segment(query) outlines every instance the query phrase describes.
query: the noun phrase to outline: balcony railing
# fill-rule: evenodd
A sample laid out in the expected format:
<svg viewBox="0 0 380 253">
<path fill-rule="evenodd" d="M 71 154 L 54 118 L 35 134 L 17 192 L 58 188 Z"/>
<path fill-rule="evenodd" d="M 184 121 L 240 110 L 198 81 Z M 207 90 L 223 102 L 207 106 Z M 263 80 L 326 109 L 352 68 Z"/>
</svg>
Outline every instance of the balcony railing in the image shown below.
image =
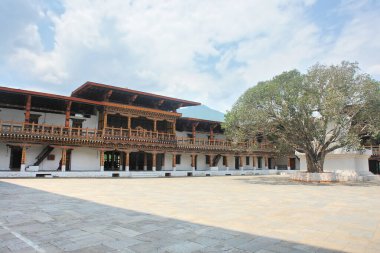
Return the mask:
<svg viewBox="0 0 380 253">
<path fill-rule="evenodd" d="M 248 149 L 271 149 L 272 145 L 265 143 L 260 143 L 246 142 L 236 143 L 226 140 L 177 137 L 175 134 L 171 133 L 158 132 L 145 130 L 117 128 L 108 127 L 102 130 L 87 128 L 78 128 L 40 124 L 6 121 L 0 121 L 0 137 L 8 139 L 30 140 L 39 141 L 39 140 L 64 142 L 68 144 L 73 143 L 88 142 L 99 143 L 95 145 L 101 145 L 105 142 L 115 142 L 119 143 L 136 142 L 152 142 L 175 145 L 180 148 L 194 148 L 234 150 L 239 149 L 247 150 Z"/>
</svg>

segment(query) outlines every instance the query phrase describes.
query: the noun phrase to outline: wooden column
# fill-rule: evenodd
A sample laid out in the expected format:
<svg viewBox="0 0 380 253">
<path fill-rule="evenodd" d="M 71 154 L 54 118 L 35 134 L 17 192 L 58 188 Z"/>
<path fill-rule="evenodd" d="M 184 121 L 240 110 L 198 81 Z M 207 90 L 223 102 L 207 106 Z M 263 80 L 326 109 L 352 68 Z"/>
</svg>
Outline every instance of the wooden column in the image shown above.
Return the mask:
<svg viewBox="0 0 380 253">
<path fill-rule="evenodd" d="M 103 173 L 104 169 L 104 150 L 100 150 L 100 171 L 102 171 Z"/>
<path fill-rule="evenodd" d="M 144 161 L 143 168 L 145 172 L 147 169 L 147 153 L 144 153 Z"/>
<path fill-rule="evenodd" d="M 172 130 L 174 135 L 176 132 L 176 123 L 175 119 L 172 123 L 172 125 L 173 129 Z"/>
<path fill-rule="evenodd" d="M 25 118 L 25 122 L 28 123 L 29 123 L 30 119 L 31 102 L 31 95 L 29 95 L 27 96 L 26 105 Z"/>
<path fill-rule="evenodd" d="M 125 171 L 129 171 L 130 156 L 130 153 L 128 149 L 126 152 L 125 150 Z"/>
<path fill-rule="evenodd" d="M 192 138 L 194 138 L 195 140 L 196 136 L 196 128 L 199 124 L 199 122 L 194 122 L 196 123 L 192 123 Z"/>
<path fill-rule="evenodd" d="M 67 150 L 66 148 L 62 148 L 61 164 L 61 170 L 62 172 L 66 171 L 66 166 L 67 154 Z"/>
<path fill-rule="evenodd" d="M 214 158 L 212 154 L 209 155 L 210 159 L 209 167 L 213 167 L 214 166 L 213 163 L 213 158 Z"/>
<path fill-rule="evenodd" d="M 153 152 L 155 153 L 152 153 L 152 171 L 156 171 L 157 161 L 156 156 L 157 158 L 157 153 Z"/>
<path fill-rule="evenodd" d="M 25 172 L 26 164 L 26 146 L 22 146 L 21 162 L 20 171 Z"/>
<path fill-rule="evenodd" d="M 191 157 L 191 164 L 192 170 L 195 170 L 196 159 L 196 155 L 194 154 L 192 154 Z"/>
<path fill-rule="evenodd" d="M 175 171 L 176 171 L 176 155 L 174 152 L 172 155 L 172 170 Z"/>
<path fill-rule="evenodd" d="M 70 125 L 70 118 L 71 108 L 72 102 L 70 101 L 69 100 L 66 104 L 65 122 L 65 127 L 69 127 Z"/>
<path fill-rule="evenodd" d="M 264 165 L 265 169 L 268 169 L 268 156 L 266 156 L 268 155 L 264 156 L 264 164 L 265 166 Z"/>
<path fill-rule="evenodd" d="M 225 157 L 224 155 L 222 159 L 225 159 L 225 165 L 227 170 L 229 170 L 228 161 L 228 156 L 226 155 Z"/>
<path fill-rule="evenodd" d="M 103 128 L 104 130 L 107 126 L 107 119 L 108 115 L 106 111 L 103 113 Z"/>
<path fill-rule="evenodd" d="M 155 118 L 153 121 L 153 131 L 156 132 L 157 130 L 157 121 Z"/>
<path fill-rule="evenodd" d="M 132 118 L 130 115 L 128 118 L 128 123 L 127 128 L 130 129 L 131 129 L 131 122 Z"/>
<path fill-rule="evenodd" d="M 288 159 L 287 170 L 291 170 L 291 157 L 288 157 Z"/>
</svg>

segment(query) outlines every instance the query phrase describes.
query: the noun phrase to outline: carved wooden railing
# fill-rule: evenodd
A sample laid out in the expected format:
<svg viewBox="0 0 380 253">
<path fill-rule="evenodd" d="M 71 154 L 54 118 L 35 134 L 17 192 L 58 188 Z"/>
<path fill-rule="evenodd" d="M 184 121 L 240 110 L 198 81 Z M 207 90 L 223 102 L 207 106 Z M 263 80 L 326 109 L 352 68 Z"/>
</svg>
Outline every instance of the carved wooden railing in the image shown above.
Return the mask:
<svg viewBox="0 0 380 253">
<path fill-rule="evenodd" d="M 262 150 L 271 149 L 274 147 L 271 144 L 262 142 L 263 143 L 251 142 L 234 142 L 227 140 L 219 139 L 197 138 L 177 137 L 177 143 L 179 146 L 198 147 L 216 147 L 233 149 L 254 150 Z"/>
<path fill-rule="evenodd" d="M 234 150 L 238 149 L 243 150 L 266 150 L 273 147 L 266 143 L 260 143 L 246 142 L 236 143 L 226 140 L 177 137 L 176 134 L 134 129 L 115 128 L 109 127 L 102 130 L 87 128 L 78 128 L 41 124 L 7 121 L 0 121 L 0 137 L 8 139 L 28 140 L 39 141 L 37 140 L 66 142 L 67 144 L 74 143 L 79 144 L 82 142 L 90 142 L 96 145 L 101 145 L 107 142 L 127 143 L 132 142 L 154 142 L 174 145 L 180 148 L 195 149 L 213 149 Z"/>
</svg>

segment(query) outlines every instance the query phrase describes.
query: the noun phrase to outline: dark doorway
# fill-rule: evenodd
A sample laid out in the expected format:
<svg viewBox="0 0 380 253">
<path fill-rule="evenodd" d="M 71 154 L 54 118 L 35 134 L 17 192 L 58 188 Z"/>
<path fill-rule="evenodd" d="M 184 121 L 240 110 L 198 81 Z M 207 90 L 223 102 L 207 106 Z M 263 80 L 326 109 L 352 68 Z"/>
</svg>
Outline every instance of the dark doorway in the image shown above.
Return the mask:
<svg viewBox="0 0 380 253">
<path fill-rule="evenodd" d="M 238 170 L 239 168 L 239 157 L 235 156 L 235 169 Z"/>
<path fill-rule="evenodd" d="M 370 173 L 371 171 L 374 175 L 375 174 L 379 175 L 380 173 L 380 161 L 376 160 L 369 160 L 369 167 Z"/>
<path fill-rule="evenodd" d="M 147 153 L 140 151 L 142 152 L 134 152 L 130 153 L 130 164 L 129 166 L 130 170 L 135 171 L 143 171 L 145 166 L 147 170 L 152 170 L 152 154 Z"/>
<path fill-rule="evenodd" d="M 157 161 L 156 170 L 159 171 L 161 171 L 164 163 L 165 155 L 164 153 L 160 154 L 157 154 L 157 159 L 156 157 Z"/>
<path fill-rule="evenodd" d="M 273 164 L 273 159 L 272 158 L 268 158 L 268 169 L 274 169 L 272 168 Z"/>
<path fill-rule="evenodd" d="M 72 149 L 68 149 L 66 152 L 66 171 L 71 171 L 71 159 Z"/>
<path fill-rule="evenodd" d="M 10 160 L 10 169 L 13 170 L 20 170 L 21 166 L 22 150 L 22 148 L 20 147 L 11 147 Z"/>
<path fill-rule="evenodd" d="M 262 157 L 257 157 L 258 168 L 260 168 L 261 170 L 262 166 L 262 161 L 263 161 Z"/>
<path fill-rule="evenodd" d="M 125 159 L 124 152 L 116 151 L 106 151 L 104 154 L 104 170 L 109 171 L 119 170 L 123 170 L 124 161 Z"/>
<path fill-rule="evenodd" d="M 295 158 L 290 158 L 290 168 L 291 170 L 295 170 L 296 166 L 296 163 Z"/>
</svg>

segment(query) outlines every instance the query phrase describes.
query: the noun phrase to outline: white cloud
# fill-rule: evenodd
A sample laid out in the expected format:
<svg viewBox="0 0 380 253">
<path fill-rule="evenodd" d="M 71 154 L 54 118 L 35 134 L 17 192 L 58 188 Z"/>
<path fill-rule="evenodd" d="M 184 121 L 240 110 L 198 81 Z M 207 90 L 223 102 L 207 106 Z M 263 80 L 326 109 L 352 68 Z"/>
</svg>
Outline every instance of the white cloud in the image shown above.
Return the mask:
<svg viewBox="0 0 380 253">
<path fill-rule="evenodd" d="M 374 50 L 380 49 L 374 37 L 371 25 L 378 17 L 372 16 L 365 19 L 364 12 L 347 24 L 336 42 L 326 41 L 318 26 L 306 16 L 305 9 L 310 8 L 314 1 L 290 0 L 285 2 L 280 0 L 260 1 L 239 0 L 235 1 L 150 1 L 146 0 L 132 1 L 116 0 L 105 3 L 100 0 L 92 1 L 64 1 L 65 12 L 61 15 L 57 15 L 52 12 L 39 10 L 37 16 L 49 17 L 54 24 L 55 40 L 54 48 L 48 51 L 43 48 L 36 24 L 29 22 L 20 30 L 21 37 L 27 38 L 28 43 L 14 46 L 8 65 L 12 67 L 13 71 L 29 77 L 30 82 L 41 82 L 41 89 L 49 88 L 51 92 L 68 93 L 86 80 L 108 83 L 198 101 L 222 111 L 229 108 L 242 92 L 259 81 L 268 79 L 282 71 L 294 68 L 304 69 L 317 61 L 338 62 L 349 57 L 359 61 L 365 69 L 375 74 L 379 72 L 379 57 L 368 58 Z M 37 87 L 33 84 L 25 87 Z"/>
</svg>

